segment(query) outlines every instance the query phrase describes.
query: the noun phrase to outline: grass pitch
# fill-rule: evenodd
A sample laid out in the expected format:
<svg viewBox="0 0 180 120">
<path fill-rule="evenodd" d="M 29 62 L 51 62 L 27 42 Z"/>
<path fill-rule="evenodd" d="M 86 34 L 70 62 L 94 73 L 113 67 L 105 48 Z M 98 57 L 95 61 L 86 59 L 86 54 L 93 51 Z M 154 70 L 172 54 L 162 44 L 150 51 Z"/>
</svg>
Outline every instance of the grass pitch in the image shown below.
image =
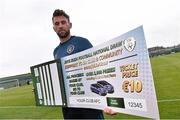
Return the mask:
<svg viewBox="0 0 180 120">
<path fill-rule="evenodd" d="M 53 119 L 63 118 L 62 117 L 60 113 L 60 108 L 58 107 L 37 107 L 35 106 L 35 102 L 34 95 L 32 91 L 32 85 L 27 85 L 29 86 L 25 86 L 14 88 L 8 89 L 1 91 L 0 92 L 0 119 Z"/>
<path fill-rule="evenodd" d="M 154 79 L 156 91 L 158 102 L 160 117 L 164 119 L 180 119 L 180 91 L 179 93 L 180 87 L 180 53 L 176 53 L 168 55 L 156 57 L 151 59 L 151 62 Z"/>
<path fill-rule="evenodd" d="M 151 58 L 151 62 L 154 80 L 156 92 L 158 100 L 158 104 L 159 108 L 160 116 L 161 119 L 180 119 L 180 91 L 179 93 L 180 87 L 180 62 L 179 57 L 180 59 L 180 53 L 175 53 L 177 54 L 173 54 Z M 63 118 L 60 107 L 37 107 L 35 106 L 35 102 L 34 95 L 32 91 L 32 85 L 28 85 L 26 86 L 25 86 L 14 88 L 3 90 L 0 91 L 0 119 L 61 119 Z M 122 114 L 118 114 L 114 116 L 105 115 L 106 120 L 107 119 L 139 119 L 140 117 Z"/>
</svg>

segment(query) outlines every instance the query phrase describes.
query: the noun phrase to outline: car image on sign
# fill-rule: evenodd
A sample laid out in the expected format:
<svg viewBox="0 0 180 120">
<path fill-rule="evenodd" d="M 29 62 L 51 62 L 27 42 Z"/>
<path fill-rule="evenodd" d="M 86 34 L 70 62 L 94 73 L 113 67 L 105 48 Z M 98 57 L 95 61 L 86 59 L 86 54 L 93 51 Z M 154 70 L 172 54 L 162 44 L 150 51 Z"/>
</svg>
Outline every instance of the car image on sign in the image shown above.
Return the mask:
<svg viewBox="0 0 180 120">
<path fill-rule="evenodd" d="M 91 84 L 91 88 L 90 86 L 91 91 L 102 96 L 106 96 L 108 91 L 101 86 L 95 83 L 96 84 Z"/>
<path fill-rule="evenodd" d="M 98 84 L 104 88 L 104 89 L 108 91 L 108 93 L 114 93 L 114 88 L 111 84 L 106 81 L 102 80 L 103 81 L 97 81 L 97 85 Z"/>
</svg>

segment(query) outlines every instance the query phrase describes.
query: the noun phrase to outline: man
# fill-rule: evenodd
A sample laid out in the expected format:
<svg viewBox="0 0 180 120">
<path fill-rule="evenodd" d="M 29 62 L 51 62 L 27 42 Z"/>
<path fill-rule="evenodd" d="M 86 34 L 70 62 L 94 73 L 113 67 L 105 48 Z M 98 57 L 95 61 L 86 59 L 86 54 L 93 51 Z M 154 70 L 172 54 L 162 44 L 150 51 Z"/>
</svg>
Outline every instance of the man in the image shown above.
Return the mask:
<svg viewBox="0 0 180 120">
<path fill-rule="evenodd" d="M 62 10 L 61 10 L 58 9 L 54 11 L 52 19 L 53 24 L 53 28 L 54 30 L 57 34 L 60 40 L 60 44 L 54 49 L 54 57 L 55 59 L 59 59 L 62 57 L 70 55 L 84 50 L 88 49 L 92 47 L 92 45 L 87 39 L 80 37 L 75 36 L 71 36 L 70 30 L 72 26 L 72 24 L 68 15 Z M 101 110 L 90 109 L 84 108 L 72 108 L 62 107 L 62 109 L 63 115 L 65 119 L 105 119 Z M 113 114 L 114 114 L 112 110 L 107 108 L 104 110 L 106 113 Z"/>
</svg>

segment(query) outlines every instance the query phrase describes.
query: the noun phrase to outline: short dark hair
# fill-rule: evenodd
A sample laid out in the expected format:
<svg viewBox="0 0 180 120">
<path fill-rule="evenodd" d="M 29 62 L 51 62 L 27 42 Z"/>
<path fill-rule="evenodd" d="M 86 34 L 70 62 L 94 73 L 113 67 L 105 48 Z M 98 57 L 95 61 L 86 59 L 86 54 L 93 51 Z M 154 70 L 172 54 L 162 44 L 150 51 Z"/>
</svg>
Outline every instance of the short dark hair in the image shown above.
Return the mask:
<svg viewBox="0 0 180 120">
<path fill-rule="evenodd" d="M 56 9 L 53 14 L 52 21 L 54 17 L 59 16 L 63 16 L 67 18 L 69 22 L 70 20 L 69 21 L 70 18 L 68 14 L 67 14 L 62 10 Z"/>
</svg>

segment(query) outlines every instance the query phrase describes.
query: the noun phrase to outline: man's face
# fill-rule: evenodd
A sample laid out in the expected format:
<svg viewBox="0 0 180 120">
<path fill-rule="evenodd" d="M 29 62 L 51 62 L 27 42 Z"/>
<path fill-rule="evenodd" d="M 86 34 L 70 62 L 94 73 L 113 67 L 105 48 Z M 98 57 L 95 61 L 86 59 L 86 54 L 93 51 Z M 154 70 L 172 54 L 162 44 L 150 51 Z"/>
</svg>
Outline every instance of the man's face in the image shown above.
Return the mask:
<svg viewBox="0 0 180 120">
<path fill-rule="evenodd" d="M 65 38 L 69 36 L 70 34 L 71 23 L 70 23 L 66 17 L 62 16 L 57 16 L 53 18 L 53 28 L 54 30 L 60 38 Z"/>
</svg>

